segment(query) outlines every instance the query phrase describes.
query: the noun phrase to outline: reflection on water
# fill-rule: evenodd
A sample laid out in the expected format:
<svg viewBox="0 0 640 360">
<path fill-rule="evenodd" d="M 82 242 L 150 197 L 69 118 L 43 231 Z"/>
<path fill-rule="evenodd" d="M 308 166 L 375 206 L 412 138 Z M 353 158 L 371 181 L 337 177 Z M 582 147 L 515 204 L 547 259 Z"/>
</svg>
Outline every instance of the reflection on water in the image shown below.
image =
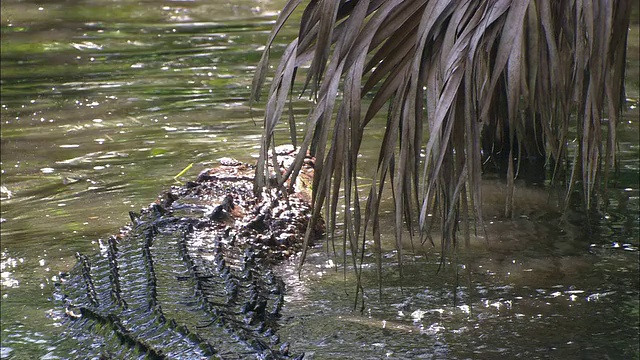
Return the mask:
<svg viewBox="0 0 640 360">
<path fill-rule="evenodd" d="M 99 242 L 128 221 L 127 213 L 151 202 L 190 162 L 195 164 L 184 177 L 190 178 L 225 155 L 251 162 L 259 135 L 260 103 L 252 112 L 247 102 L 252 73 L 277 11 L 286 1 L 250 0 L 237 1 L 203 0 L 185 2 L 92 0 L 75 3 L 57 1 L 42 3 L 2 0 L 0 13 L 2 30 L 1 77 L 1 249 L 0 265 L 2 298 L 0 358 L 25 359 L 61 355 L 54 342 L 60 333 L 59 317 L 50 300 L 57 274 L 75 264 L 75 252 L 98 252 Z M 291 286 L 281 333 L 310 358 L 513 358 L 638 356 L 638 215 L 640 190 L 638 184 L 638 90 L 632 87 L 630 109 L 620 126 L 620 172 L 613 186 L 610 207 L 599 223 L 585 227 L 578 212 L 559 222 L 557 209 L 549 205 L 547 193 L 539 189 L 520 189 L 522 207 L 515 221 L 489 216 L 487 242 L 482 238 L 460 254 L 458 264 L 447 264 L 446 271 L 436 274 L 440 257 L 431 249 L 415 248 L 416 258 L 409 258 L 401 290 L 393 250 L 385 252 L 383 299 L 378 299 L 374 256 L 368 254 L 363 275 L 367 299 L 364 315 L 353 311 L 353 287 L 333 265 L 341 261 L 326 256 L 322 247 L 314 250 L 300 280 L 292 263 L 281 267 Z M 502 209 L 501 187 L 487 181 L 485 194 L 487 214 Z M 365 146 L 363 162 L 375 154 L 381 136 L 373 132 Z M 307 114 L 303 98 L 295 110 L 302 117 Z"/>
<path fill-rule="evenodd" d="M 325 254 L 324 245 L 319 245 L 303 268 L 301 281 L 297 276 L 297 264 L 292 263 L 282 267 L 290 292 L 284 314 L 287 323 L 281 336 L 291 339 L 304 339 L 298 345 L 314 358 L 439 358 L 456 359 L 479 358 L 565 359 L 574 358 L 637 358 L 639 322 L 638 277 L 638 200 L 620 188 L 622 198 L 626 198 L 634 209 L 613 219 L 605 215 L 601 224 L 591 227 L 560 219 L 558 209 L 547 202 L 548 194 L 545 190 L 528 188 L 519 195 L 528 198 L 533 207 L 522 209 L 517 218 L 507 220 L 494 215 L 486 224 L 487 240 L 482 236 L 444 265 L 446 270 L 438 272 L 441 257 L 436 251 L 406 244 L 406 251 L 416 255 L 405 259 L 404 280 L 400 280 L 396 262 L 396 253 L 391 243 L 383 256 L 381 299 L 377 290 L 375 259 L 367 255 L 363 273 L 366 301 L 363 317 L 353 310 L 354 275 L 348 272 L 346 283 L 342 270 L 335 271 L 334 258 Z M 501 211 L 504 196 L 491 181 L 487 181 L 483 190 L 487 197 L 488 213 Z M 381 227 L 392 226 L 392 218 Z"/>
<path fill-rule="evenodd" d="M 248 161 L 261 129 L 254 123 L 247 101 L 253 66 L 260 57 L 260 50 L 282 1 L 135 1 L 116 2 L 99 1 L 36 3 L 10 0 L 1 2 L 2 34 L 2 96 L 0 113 L 2 117 L 1 164 L 2 308 L 2 358 L 31 359 L 54 353 L 54 341 L 60 332 L 50 298 L 57 273 L 70 269 L 75 262 L 75 252 L 90 253 L 98 251 L 98 240 L 114 232 L 127 221 L 127 213 L 151 202 L 161 190 L 174 183 L 173 177 L 190 163 L 195 165 L 184 177 L 192 177 L 221 156 L 234 156 Z"/>
</svg>

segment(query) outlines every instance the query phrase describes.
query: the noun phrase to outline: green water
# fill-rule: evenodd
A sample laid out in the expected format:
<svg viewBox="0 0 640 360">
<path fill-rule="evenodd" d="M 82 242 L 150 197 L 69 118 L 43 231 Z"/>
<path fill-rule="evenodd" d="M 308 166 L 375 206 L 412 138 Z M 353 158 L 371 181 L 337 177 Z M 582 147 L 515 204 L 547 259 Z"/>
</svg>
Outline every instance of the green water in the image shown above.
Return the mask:
<svg viewBox="0 0 640 360">
<path fill-rule="evenodd" d="M 77 252 L 97 252 L 100 242 L 128 221 L 128 211 L 143 207 L 174 182 L 174 176 L 193 162 L 183 180 L 191 178 L 221 157 L 230 156 L 249 162 L 256 153 L 262 103 L 250 108 L 247 101 L 254 69 L 276 14 L 285 1 L 136 1 L 31 2 L 3 0 L 1 6 L 1 222 L 1 358 L 19 359 L 65 357 L 57 342 L 61 329 L 50 298 L 57 273 L 71 269 Z M 620 172 L 613 190 L 612 206 L 597 226 L 587 229 L 577 215 L 562 223 L 545 190 L 519 187 L 521 207 L 514 221 L 499 218 L 503 191 L 499 181 L 486 181 L 485 190 L 488 242 L 480 239 L 460 254 L 460 261 L 437 275 L 438 249 L 416 246 L 414 261 L 409 259 L 401 289 L 392 246 L 393 235 L 387 234 L 382 299 L 378 298 L 373 256 L 365 256 L 366 307 L 363 314 L 353 311 L 353 287 L 333 265 L 320 244 L 312 253 L 300 280 L 292 263 L 281 266 L 290 288 L 280 336 L 313 359 L 442 358 L 594 358 L 638 358 L 639 301 L 638 264 L 639 233 L 638 36 L 637 23 L 631 30 L 628 101 L 620 132 Z M 379 138 L 374 131 L 363 147 L 363 162 L 375 158 Z M 298 100 L 295 109 L 301 120 L 308 111 L 304 100 Z M 295 33 L 288 30 L 275 48 L 274 56 Z M 383 228 L 392 228 L 391 217 L 384 219 Z"/>
</svg>

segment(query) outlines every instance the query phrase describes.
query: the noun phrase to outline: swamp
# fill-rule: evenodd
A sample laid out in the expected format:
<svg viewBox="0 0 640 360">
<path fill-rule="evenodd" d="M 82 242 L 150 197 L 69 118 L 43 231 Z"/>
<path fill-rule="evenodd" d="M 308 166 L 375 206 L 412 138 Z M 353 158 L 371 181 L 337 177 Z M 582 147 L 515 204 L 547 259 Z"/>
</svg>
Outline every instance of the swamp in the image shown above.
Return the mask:
<svg viewBox="0 0 640 360">
<path fill-rule="evenodd" d="M 3 0 L 0 6 L 2 36 L 0 78 L 1 96 L 0 200 L 1 270 L 0 359 L 64 359 L 78 344 L 62 337 L 64 312 L 53 296 L 55 282 L 76 263 L 76 253 L 97 254 L 104 241 L 129 221 L 129 212 L 145 207 L 170 186 L 190 180 L 225 156 L 254 164 L 259 157 L 265 101 L 250 105 L 253 76 L 284 0 L 105 1 L 87 0 L 79 2 Z M 486 173 L 482 181 L 485 230 L 441 266 L 440 247 L 404 237 L 402 278 L 398 266 L 393 202 L 390 189 L 380 209 L 382 280 L 378 282 L 376 257 L 370 249 L 363 254 L 361 273 L 364 310 L 354 309 L 355 281 L 350 260 L 343 266 L 342 227 L 336 223 L 335 244 L 320 240 L 310 248 L 300 269 L 296 256 L 277 267 L 288 287 L 279 332 L 296 353 L 305 353 L 305 359 L 510 359 L 640 359 L 640 109 L 640 63 L 638 5 L 633 6 L 627 46 L 626 96 L 618 126 L 618 166 L 610 182 L 608 207 L 587 227 L 581 207 L 572 205 L 563 217 L 557 194 L 545 182 L 533 185 L 517 179 L 512 217 L 504 217 L 505 179 Z M 384 137 L 385 113 L 373 118 L 357 155 L 364 185 L 369 181 Z M 302 14 L 295 13 L 273 43 L 271 55 L 275 60 L 298 34 L 295 24 Z M 293 97 L 291 110 L 296 118 L 300 138 L 312 103 L 307 97 Z M 278 128 L 279 141 L 290 135 L 287 127 Z"/>
</svg>

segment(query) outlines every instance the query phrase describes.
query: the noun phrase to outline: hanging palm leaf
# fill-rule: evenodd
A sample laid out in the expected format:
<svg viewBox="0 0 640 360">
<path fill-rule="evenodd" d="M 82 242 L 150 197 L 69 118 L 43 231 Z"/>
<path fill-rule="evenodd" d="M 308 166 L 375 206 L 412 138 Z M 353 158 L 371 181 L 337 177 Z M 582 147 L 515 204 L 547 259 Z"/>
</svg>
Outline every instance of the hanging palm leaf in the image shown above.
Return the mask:
<svg viewBox="0 0 640 360">
<path fill-rule="evenodd" d="M 508 156 L 508 193 L 506 215 L 511 215 L 515 177 L 522 158 L 544 155 L 554 170 L 553 181 L 566 184 L 567 200 L 579 184 L 587 207 L 595 206 L 593 200 L 614 162 L 615 128 L 622 104 L 626 41 L 631 1 L 580 0 L 556 2 L 528 0 L 310 0 L 302 13 L 299 36 L 285 49 L 275 73 L 267 101 L 256 187 L 266 186 L 266 152 L 274 146 L 272 139 L 300 67 L 307 66 L 303 89 L 316 102 L 306 122 L 306 130 L 298 157 L 283 178 L 278 179 L 281 186 L 288 177 L 296 177 L 308 150 L 317 157 L 313 190 L 314 213 L 312 221 L 319 219 L 323 205 L 327 209 L 330 228 L 335 227 L 340 187 L 345 189 L 344 247 L 352 251 L 354 267 L 370 227 L 376 249 L 380 249 L 379 207 L 384 187 L 390 183 L 394 201 L 398 262 L 402 265 L 403 226 L 420 229 L 423 240 L 429 238 L 431 212 L 439 215 L 443 252 L 455 246 L 459 219 L 474 219 L 482 225 L 481 160 L 481 135 L 488 128 L 501 132 Z M 362 221 L 356 169 L 363 133 L 374 116 L 388 106 L 386 129 Z M 289 0 L 278 19 L 255 74 L 253 97 L 257 102 L 267 75 L 270 47 L 280 29 L 302 1 Z M 567 146 L 574 139 L 578 145 L 574 151 Z M 578 127 L 576 135 L 570 135 L 570 126 Z M 571 168 L 566 176 L 561 170 L 567 166 Z M 465 221 L 465 237 L 470 235 Z"/>
</svg>

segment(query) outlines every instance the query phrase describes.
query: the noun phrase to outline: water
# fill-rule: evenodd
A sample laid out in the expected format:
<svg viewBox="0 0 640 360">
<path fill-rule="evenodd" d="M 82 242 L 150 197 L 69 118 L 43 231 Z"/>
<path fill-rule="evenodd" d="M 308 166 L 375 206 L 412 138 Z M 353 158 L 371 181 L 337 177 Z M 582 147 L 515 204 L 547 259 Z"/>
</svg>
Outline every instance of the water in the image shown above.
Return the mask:
<svg viewBox="0 0 640 360">
<path fill-rule="evenodd" d="M 193 163 L 181 181 L 192 177 L 224 155 L 251 162 L 260 134 L 261 103 L 252 110 L 247 102 L 252 75 L 276 13 L 285 1 L 138 1 L 109 2 L 103 1 L 33 3 L 13 0 L 1 2 L 2 47 L 1 234 L 1 357 L 15 359 L 46 358 L 57 352 L 56 341 L 60 331 L 50 295 L 58 273 L 72 268 L 76 252 L 91 253 L 98 250 L 98 239 L 105 239 L 128 221 L 127 211 L 141 209 L 175 181 L 174 176 Z M 486 181 L 485 190 L 488 242 L 481 238 L 459 254 L 459 260 L 437 274 L 439 256 L 435 248 L 405 246 L 417 256 L 408 261 L 401 290 L 390 233 L 387 237 L 383 271 L 383 297 L 379 300 L 373 256 L 368 256 L 363 275 L 366 300 L 364 314 L 353 310 L 353 287 L 333 265 L 341 260 L 326 255 L 321 243 L 312 253 L 298 280 L 294 264 L 284 264 L 280 270 L 288 276 L 290 292 L 280 335 L 311 358 L 538 358 L 638 358 L 638 250 L 639 168 L 637 51 L 630 51 L 630 102 L 620 129 L 621 162 L 609 212 L 590 230 L 581 225 L 579 214 L 571 213 L 567 221 L 558 220 L 558 213 L 543 189 L 519 187 L 522 206 L 513 221 L 500 218 L 502 186 L 497 180 Z M 363 146 L 364 161 L 375 156 L 376 134 Z M 275 48 L 274 56 L 294 34 L 290 29 Z M 637 49 L 637 25 L 633 25 L 630 50 Z M 305 99 L 296 102 L 296 113 L 306 115 Z M 392 219 L 388 217 L 383 227 L 391 227 Z"/>
</svg>

